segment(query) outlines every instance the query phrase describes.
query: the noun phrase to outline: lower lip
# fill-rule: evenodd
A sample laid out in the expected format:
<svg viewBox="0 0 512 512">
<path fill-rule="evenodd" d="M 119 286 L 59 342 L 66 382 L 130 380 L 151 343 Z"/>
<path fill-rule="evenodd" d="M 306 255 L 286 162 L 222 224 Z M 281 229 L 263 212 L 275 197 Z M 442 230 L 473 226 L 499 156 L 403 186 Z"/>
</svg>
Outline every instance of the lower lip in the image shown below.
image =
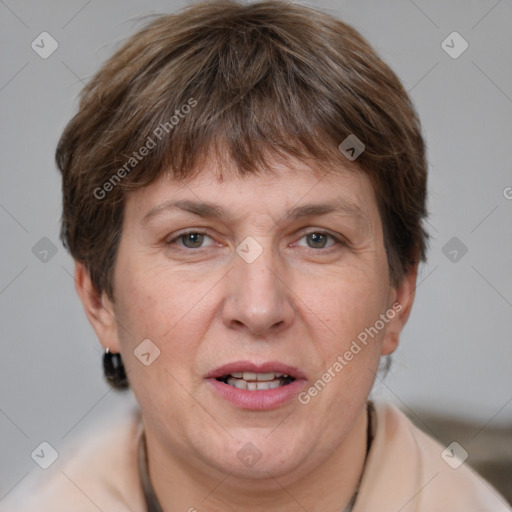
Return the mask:
<svg viewBox="0 0 512 512">
<path fill-rule="evenodd" d="M 265 410 L 274 409 L 288 402 L 297 396 L 306 383 L 305 379 L 297 379 L 289 384 L 274 389 L 250 391 L 240 389 L 224 383 L 212 378 L 206 379 L 212 386 L 217 395 L 239 408 L 253 410 Z"/>
</svg>

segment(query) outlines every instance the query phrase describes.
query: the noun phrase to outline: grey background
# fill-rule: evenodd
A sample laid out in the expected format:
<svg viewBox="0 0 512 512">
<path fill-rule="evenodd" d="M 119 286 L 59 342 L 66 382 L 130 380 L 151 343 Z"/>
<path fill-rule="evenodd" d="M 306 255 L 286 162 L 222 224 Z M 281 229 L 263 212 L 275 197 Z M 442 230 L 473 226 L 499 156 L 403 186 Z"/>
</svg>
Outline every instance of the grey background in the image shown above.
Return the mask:
<svg viewBox="0 0 512 512">
<path fill-rule="evenodd" d="M 417 107 L 426 136 L 430 166 L 429 230 L 432 237 L 428 263 L 421 269 L 415 307 L 394 358 L 392 370 L 383 382 L 378 379 L 373 394 L 384 396 L 420 417 L 427 410 L 475 420 L 482 425 L 512 425 L 512 198 L 512 188 L 512 89 L 512 1 L 489 1 L 331 1 L 309 2 L 326 9 L 358 28 L 399 75 Z M 53 161 L 54 149 L 63 128 L 76 109 L 79 90 L 120 41 L 140 27 L 132 18 L 153 12 L 173 12 L 187 2 L 165 1 L 0 1 L 0 118 L 1 183 L 0 208 L 2 263 L 0 270 L 1 350 L 0 422 L 1 440 L 0 499 L 29 475 L 42 471 L 29 455 L 44 440 L 60 451 L 99 421 L 131 405 L 132 399 L 109 390 L 102 378 L 100 364 L 102 352 L 74 290 L 72 261 L 59 242 L 60 180 Z M 31 49 L 31 43 L 42 31 L 50 32 L 60 46 L 48 59 L 42 59 Z M 453 31 L 459 32 L 470 46 L 457 60 L 449 57 L 440 44 Z M 469 249 L 457 262 L 450 261 L 442 249 L 454 235 Z M 56 254 L 43 263 L 31 250 L 45 236 L 58 248 Z"/>
</svg>

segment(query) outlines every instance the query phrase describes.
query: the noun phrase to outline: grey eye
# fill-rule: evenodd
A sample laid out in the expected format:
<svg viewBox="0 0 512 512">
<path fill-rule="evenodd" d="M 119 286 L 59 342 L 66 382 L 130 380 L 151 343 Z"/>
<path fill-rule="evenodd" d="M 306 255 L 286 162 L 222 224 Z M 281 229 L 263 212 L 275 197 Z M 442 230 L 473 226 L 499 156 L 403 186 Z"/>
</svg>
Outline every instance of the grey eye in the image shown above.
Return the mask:
<svg viewBox="0 0 512 512">
<path fill-rule="evenodd" d="M 200 248 L 204 240 L 205 235 L 201 233 L 190 232 L 180 236 L 179 238 L 182 242 L 185 247 L 190 248 Z M 190 245 L 187 244 L 190 242 Z"/>
</svg>

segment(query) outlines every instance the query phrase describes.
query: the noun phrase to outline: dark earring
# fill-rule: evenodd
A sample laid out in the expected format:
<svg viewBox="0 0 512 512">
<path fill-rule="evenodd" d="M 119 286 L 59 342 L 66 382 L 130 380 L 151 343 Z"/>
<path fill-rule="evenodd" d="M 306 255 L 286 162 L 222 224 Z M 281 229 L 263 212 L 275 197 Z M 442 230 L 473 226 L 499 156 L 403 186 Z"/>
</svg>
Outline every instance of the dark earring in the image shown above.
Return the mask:
<svg viewBox="0 0 512 512">
<path fill-rule="evenodd" d="M 108 383 L 114 388 L 120 390 L 129 388 L 129 386 L 121 356 L 119 353 L 111 353 L 109 349 L 107 349 L 103 357 L 103 363 L 104 375 Z"/>
</svg>

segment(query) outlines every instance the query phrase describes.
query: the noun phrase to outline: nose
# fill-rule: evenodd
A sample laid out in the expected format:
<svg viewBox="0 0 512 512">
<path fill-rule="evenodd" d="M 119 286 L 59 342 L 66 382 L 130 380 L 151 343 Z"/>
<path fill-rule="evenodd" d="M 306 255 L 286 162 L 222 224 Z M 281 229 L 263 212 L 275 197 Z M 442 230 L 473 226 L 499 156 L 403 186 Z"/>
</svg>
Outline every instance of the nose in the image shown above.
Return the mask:
<svg viewBox="0 0 512 512">
<path fill-rule="evenodd" d="M 223 321 L 228 328 L 243 331 L 257 337 L 269 337 L 285 330 L 292 324 L 295 313 L 289 273 L 274 252 L 271 247 L 264 247 L 262 252 L 253 262 L 248 262 L 237 254 L 234 259 L 233 267 L 226 282 L 226 298 L 223 305 Z"/>
</svg>

